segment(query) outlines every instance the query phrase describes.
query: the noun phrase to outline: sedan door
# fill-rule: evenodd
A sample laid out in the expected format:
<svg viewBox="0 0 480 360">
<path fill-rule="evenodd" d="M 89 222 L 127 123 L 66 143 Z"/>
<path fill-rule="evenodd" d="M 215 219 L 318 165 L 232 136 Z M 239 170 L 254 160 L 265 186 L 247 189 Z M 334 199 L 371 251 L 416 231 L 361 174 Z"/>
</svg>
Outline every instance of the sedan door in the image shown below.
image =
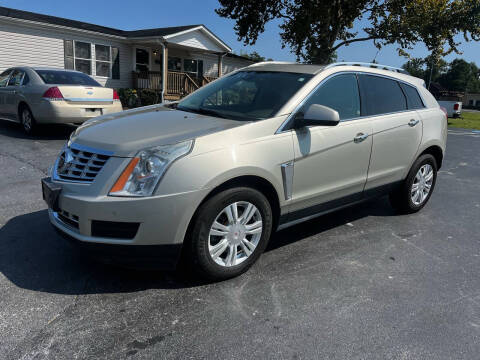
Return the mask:
<svg viewBox="0 0 480 360">
<path fill-rule="evenodd" d="M 407 103 L 407 99 L 400 83 L 394 79 L 372 75 L 360 74 L 359 81 L 362 97 L 364 110 L 367 116 L 371 116 L 373 131 L 373 145 L 366 189 L 370 191 L 379 190 L 401 180 L 405 177 L 421 143 L 422 135 L 422 124 L 421 119 L 414 106 Z"/>
<path fill-rule="evenodd" d="M 10 77 L 6 88 L 3 89 L 5 93 L 4 92 L 5 100 L 5 118 L 12 120 L 16 120 L 18 111 L 19 96 L 18 92 L 23 79 L 25 73 L 20 70 L 14 70 Z"/>
<path fill-rule="evenodd" d="M 6 88 L 9 78 L 10 74 L 12 70 L 8 69 L 0 74 L 0 118 L 6 119 L 5 118 L 7 117 L 6 102 L 6 96 L 7 92 Z"/>
<path fill-rule="evenodd" d="M 329 78 L 320 85 L 305 102 L 300 111 L 304 112 L 312 103 L 327 106 L 339 112 L 341 122 L 335 126 L 323 126 L 307 127 L 294 130 L 294 148 L 295 154 L 291 212 L 290 221 L 356 201 L 361 199 L 366 180 L 372 144 L 372 127 L 370 119 L 360 118 L 360 100 L 357 79 L 355 73 L 342 73 Z"/>
</svg>

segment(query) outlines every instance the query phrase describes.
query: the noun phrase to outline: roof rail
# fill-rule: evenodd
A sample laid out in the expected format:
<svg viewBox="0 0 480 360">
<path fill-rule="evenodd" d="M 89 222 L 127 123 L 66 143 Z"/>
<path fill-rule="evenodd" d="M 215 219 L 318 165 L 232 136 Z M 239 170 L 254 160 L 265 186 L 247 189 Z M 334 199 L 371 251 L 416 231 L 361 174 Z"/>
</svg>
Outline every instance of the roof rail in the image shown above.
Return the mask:
<svg viewBox="0 0 480 360">
<path fill-rule="evenodd" d="M 326 66 L 325 69 L 326 69 L 338 66 L 359 66 L 371 68 L 382 69 L 405 74 L 410 75 L 405 69 L 391 66 L 374 63 L 354 62 L 336 62 L 338 63 L 333 63 Z"/>
</svg>

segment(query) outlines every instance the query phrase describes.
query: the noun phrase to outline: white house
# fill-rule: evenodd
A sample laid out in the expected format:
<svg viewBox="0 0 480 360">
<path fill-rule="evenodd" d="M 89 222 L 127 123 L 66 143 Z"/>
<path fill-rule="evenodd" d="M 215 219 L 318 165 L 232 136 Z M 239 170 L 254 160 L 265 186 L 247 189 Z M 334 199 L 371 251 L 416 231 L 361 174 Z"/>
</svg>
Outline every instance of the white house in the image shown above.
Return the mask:
<svg viewBox="0 0 480 360">
<path fill-rule="evenodd" d="M 232 49 L 204 25 L 194 25 L 127 31 L 47 15 L 0 7 L 0 72 L 12 66 L 42 66 L 58 68 L 74 69 L 87 73 L 106 86 L 114 88 L 148 88 L 161 91 L 166 99 L 176 99 L 192 91 L 217 77 L 234 70 L 252 64 L 250 60 L 232 53 Z"/>
</svg>

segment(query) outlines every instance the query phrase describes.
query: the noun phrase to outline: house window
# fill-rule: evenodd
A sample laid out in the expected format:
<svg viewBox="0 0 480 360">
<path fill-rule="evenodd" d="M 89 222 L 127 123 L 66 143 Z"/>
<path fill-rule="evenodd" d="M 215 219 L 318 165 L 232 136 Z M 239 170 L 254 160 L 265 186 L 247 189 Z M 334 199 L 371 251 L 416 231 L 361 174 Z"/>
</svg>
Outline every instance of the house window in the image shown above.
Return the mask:
<svg viewBox="0 0 480 360">
<path fill-rule="evenodd" d="M 91 44 L 83 42 L 75 41 L 74 44 L 74 58 L 75 70 L 83 72 L 89 75 L 93 74 L 92 73 L 92 61 Z"/>
<path fill-rule="evenodd" d="M 136 71 L 139 72 L 148 72 L 149 70 L 150 58 L 150 54 L 148 50 L 139 48 L 136 48 Z"/>
<path fill-rule="evenodd" d="M 188 59 L 184 59 L 184 71 L 187 72 L 193 73 L 197 73 L 197 68 L 198 64 L 197 60 Z"/>
<path fill-rule="evenodd" d="M 103 45 L 95 44 L 93 49 L 96 56 L 93 56 L 91 43 L 69 40 L 64 40 L 65 69 L 70 69 L 80 71 L 89 75 L 105 77 L 111 77 L 114 79 L 120 79 L 119 48 Z M 95 67 L 92 67 L 92 63 L 94 63 Z"/>
<path fill-rule="evenodd" d="M 168 70 L 175 71 L 181 71 L 181 58 L 177 57 L 169 57 L 168 60 Z"/>
<path fill-rule="evenodd" d="M 96 76 L 110 77 L 111 67 L 112 63 L 111 62 L 111 50 L 109 46 L 95 44 L 95 54 L 96 72 Z"/>
</svg>

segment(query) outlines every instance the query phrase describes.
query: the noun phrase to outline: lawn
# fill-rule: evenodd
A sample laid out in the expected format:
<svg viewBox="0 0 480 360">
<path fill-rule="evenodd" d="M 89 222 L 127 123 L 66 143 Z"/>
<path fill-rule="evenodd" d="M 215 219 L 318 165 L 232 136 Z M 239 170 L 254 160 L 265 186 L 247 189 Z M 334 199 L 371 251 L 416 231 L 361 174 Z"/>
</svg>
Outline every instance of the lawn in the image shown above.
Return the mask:
<svg viewBox="0 0 480 360">
<path fill-rule="evenodd" d="M 462 112 L 462 113 L 460 118 L 448 118 L 448 125 L 452 127 L 464 128 L 469 129 L 473 129 L 480 130 L 480 112 Z"/>
</svg>

